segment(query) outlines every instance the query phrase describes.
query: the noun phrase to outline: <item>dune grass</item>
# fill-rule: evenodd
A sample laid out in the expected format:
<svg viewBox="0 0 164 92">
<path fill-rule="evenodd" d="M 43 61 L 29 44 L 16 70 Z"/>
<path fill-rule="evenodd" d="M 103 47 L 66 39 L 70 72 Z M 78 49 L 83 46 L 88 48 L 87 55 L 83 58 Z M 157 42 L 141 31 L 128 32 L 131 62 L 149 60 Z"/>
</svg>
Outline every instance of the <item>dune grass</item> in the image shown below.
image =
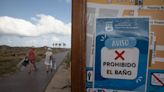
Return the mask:
<svg viewBox="0 0 164 92">
<path fill-rule="evenodd" d="M 18 62 L 19 60 L 20 62 L 20 59 L 14 56 L 9 56 L 11 57 L 0 57 L 0 77 L 7 75 L 5 74 L 10 74 L 16 71 L 16 66 Z"/>
<path fill-rule="evenodd" d="M 4 77 L 16 72 L 16 67 L 19 62 L 26 56 L 29 49 L 29 47 L 12 47 L 4 46 L 0 46 L 0 78 Z M 41 47 L 39 48 L 35 48 L 36 58 L 36 62 L 40 62 L 45 56 L 46 49 L 45 47 Z M 64 50 L 65 49 L 58 48 L 54 48 L 53 51 L 54 54 L 60 52 Z"/>
<path fill-rule="evenodd" d="M 65 56 L 64 62 L 66 65 L 65 69 L 66 67 L 66 69 L 70 68 L 71 62 L 71 53 L 69 52 L 66 57 Z"/>
<path fill-rule="evenodd" d="M 15 72 L 16 72 L 16 67 L 19 62 L 26 56 L 29 48 L 27 47 L 12 47 L 4 46 L 0 46 L 0 78 L 11 74 Z M 45 48 L 36 48 L 36 62 L 42 61 L 40 60 L 44 58 Z"/>
</svg>

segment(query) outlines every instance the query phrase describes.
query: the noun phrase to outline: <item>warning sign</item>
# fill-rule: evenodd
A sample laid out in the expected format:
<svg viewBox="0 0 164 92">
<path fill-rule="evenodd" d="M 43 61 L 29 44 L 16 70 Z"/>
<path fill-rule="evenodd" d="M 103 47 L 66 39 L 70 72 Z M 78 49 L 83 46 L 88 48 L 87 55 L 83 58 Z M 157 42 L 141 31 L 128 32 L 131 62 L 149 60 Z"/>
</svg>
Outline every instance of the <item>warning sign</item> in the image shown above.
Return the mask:
<svg viewBox="0 0 164 92">
<path fill-rule="evenodd" d="M 164 86 L 164 74 L 162 73 L 152 73 L 151 78 L 151 84 L 154 85 L 160 86 Z"/>
<path fill-rule="evenodd" d="M 138 64 L 139 54 L 139 50 L 136 48 L 132 48 L 116 49 L 109 49 L 105 47 L 103 47 L 101 51 L 101 60 L 102 58 L 101 67 L 101 73 L 102 77 L 106 78 L 123 79 L 135 79 L 137 76 Z"/>
<path fill-rule="evenodd" d="M 145 92 L 146 86 L 146 80 L 147 68 L 148 56 L 149 36 L 149 18 L 145 17 L 141 18 L 142 17 L 138 18 L 97 18 L 96 20 L 95 51 L 95 56 L 94 60 L 95 60 L 94 64 L 95 66 L 93 70 L 94 70 L 94 80 L 93 84 L 94 88 L 102 88 L 116 90 L 123 90 L 126 92 L 130 91 L 141 92 Z"/>
</svg>

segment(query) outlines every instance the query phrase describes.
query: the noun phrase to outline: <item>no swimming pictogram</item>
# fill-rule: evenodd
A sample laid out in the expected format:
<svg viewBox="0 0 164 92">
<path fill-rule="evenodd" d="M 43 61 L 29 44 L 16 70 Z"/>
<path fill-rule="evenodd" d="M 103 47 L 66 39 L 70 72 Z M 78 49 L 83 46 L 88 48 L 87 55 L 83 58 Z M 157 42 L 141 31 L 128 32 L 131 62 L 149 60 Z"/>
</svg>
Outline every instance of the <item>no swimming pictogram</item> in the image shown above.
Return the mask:
<svg viewBox="0 0 164 92">
<path fill-rule="evenodd" d="M 119 59 L 119 58 L 123 60 L 125 60 L 123 56 L 122 56 L 125 52 L 126 51 L 122 51 L 120 54 L 116 49 L 115 53 L 117 54 L 117 57 L 115 57 L 115 60 Z"/>
</svg>

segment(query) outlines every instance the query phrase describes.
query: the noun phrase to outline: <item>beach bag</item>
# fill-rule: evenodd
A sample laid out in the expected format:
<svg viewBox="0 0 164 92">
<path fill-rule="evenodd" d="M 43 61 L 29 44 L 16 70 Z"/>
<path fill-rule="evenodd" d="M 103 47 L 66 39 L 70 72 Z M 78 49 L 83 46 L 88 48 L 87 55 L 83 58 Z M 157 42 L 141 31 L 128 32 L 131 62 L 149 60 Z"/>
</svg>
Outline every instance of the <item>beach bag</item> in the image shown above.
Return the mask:
<svg viewBox="0 0 164 92">
<path fill-rule="evenodd" d="M 26 67 L 29 63 L 29 60 L 28 59 L 24 59 L 24 62 L 23 60 L 22 65 Z"/>
</svg>

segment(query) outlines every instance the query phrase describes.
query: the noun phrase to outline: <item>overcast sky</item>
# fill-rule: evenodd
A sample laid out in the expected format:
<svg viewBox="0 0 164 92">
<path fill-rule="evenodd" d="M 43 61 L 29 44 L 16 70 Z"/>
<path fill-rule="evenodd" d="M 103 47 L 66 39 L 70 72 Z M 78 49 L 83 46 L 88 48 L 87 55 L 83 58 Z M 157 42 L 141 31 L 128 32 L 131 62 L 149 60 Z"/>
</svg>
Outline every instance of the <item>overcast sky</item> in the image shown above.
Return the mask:
<svg viewBox="0 0 164 92">
<path fill-rule="evenodd" d="M 0 45 L 21 46 L 35 46 L 39 47 L 44 46 L 52 46 L 53 43 L 66 43 L 67 47 L 71 48 L 70 47 L 71 41 L 71 0 L 0 0 Z"/>
</svg>

